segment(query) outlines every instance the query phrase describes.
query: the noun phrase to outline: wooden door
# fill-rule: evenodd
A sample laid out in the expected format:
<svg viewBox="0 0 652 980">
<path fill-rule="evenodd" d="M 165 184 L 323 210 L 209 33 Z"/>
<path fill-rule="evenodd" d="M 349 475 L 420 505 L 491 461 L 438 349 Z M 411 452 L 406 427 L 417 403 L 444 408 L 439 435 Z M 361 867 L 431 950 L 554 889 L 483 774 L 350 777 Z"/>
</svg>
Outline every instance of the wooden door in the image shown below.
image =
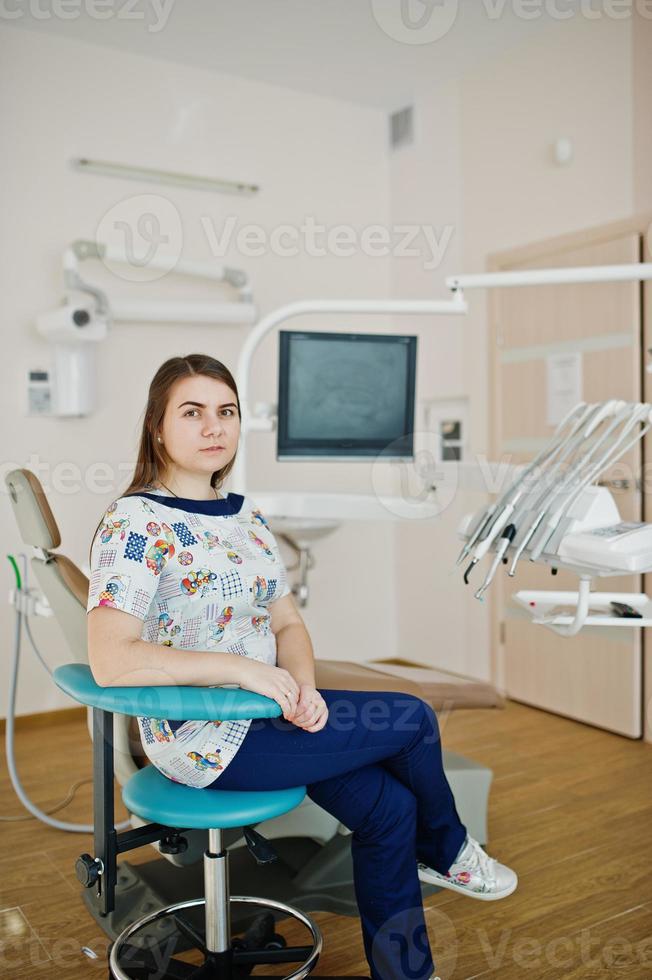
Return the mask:
<svg viewBox="0 0 652 980">
<path fill-rule="evenodd" d="M 595 402 L 613 398 L 641 401 L 641 284 L 636 282 L 521 287 L 491 291 L 493 365 L 492 458 L 524 462 L 534 457 L 553 432 L 547 421 L 546 373 L 548 356 L 573 351 L 581 353 L 583 385 L 582 401 Z M 494 590 L 494 636 L 497 654 L 497 680 L 508 697 L 635 738 L 641 737 L 642 645 L 640 628 L 584 628 L 577 637 L 563 638 L 542 626 L 536 626 L 509 599 L 518 589 L 577 589 L 577 577 L 565 571 L 552 578 L 549 568 L 522 560 L 514 579 L 498 575 Z M 528 268 L 638 263 L 642 238 L 636 233 L 626 233 L 601 241 L 531 256 L 526 263 L 509 263 L 509 268 Z M 641 447 L 639 443 L 605 479 L 627 482 L 624 488 L 612 490 L 623 520 L 641 520 L 641 495 L 636 480 L 640 473 Z M 595 590 L 641 592 L 640 575 L 595 581 Z"/>
</svg>

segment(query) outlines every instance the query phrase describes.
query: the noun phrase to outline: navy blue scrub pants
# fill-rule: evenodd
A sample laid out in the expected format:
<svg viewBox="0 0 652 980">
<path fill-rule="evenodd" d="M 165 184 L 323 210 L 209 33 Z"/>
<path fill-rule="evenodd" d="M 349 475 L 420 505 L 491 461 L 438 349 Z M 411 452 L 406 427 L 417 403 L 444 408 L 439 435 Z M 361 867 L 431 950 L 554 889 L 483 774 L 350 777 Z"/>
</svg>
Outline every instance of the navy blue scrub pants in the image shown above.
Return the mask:
<svg viewBox="0 0 652 980">
<path fill-rule="evenodd" d="M 319 689 L 330 711 L 326 725 L 318 732 L 309 733 L 283 718 L 254 719 L 233 760 L 208 788 L 231 790 L 273 790 L 306 784 L 308 796 L 352 831 L 351 848 L 356 898 L 359 910 L 365 952 L 373 980 L 429 980 L 435 971 L 426 929 L 416 860 L 420 860 L 444 874 L 450 868 L 465 840 L 466 830 L 460 819 L 443 769 L 439 728 L 434 710 L 420 698 L 400 692 Z"/>
</svg>

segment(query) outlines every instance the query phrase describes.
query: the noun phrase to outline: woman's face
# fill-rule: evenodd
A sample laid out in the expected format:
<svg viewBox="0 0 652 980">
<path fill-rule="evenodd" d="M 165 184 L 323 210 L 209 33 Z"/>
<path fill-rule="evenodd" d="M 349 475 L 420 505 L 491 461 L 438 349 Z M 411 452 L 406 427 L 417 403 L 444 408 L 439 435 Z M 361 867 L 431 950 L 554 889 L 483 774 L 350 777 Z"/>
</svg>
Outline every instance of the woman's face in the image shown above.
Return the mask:
<svg viewBox="0 0 652 980">
<path fill-rule="evenodd" d="M 172 387 L 159 434 L 164 448 L 175 465 L 189 472 L 211 474 L 227 465 L 236 453 L 240 432 L 240 423 L 235 394 L 225 382 L 207 376 L 197 375 L 180 379 Z M 213 445 L 223 448 L 210 450 Z"/>
</svg>

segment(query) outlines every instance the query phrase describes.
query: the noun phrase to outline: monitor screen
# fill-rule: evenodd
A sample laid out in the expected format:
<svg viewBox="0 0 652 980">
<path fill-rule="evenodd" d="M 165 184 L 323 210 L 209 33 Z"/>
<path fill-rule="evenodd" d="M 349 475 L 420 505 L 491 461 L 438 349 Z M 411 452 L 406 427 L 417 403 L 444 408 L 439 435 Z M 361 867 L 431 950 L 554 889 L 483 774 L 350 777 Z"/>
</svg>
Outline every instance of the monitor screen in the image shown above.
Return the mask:
<svg viewBox="0 0 652 980">
<path fill-rule="evenodd" d="M 379 456 L 404 459 L 413 457 L 413 437 L 417 336 L 280 331 L 277 446 L 277 458 L 366 458 Z"/>
</svg>

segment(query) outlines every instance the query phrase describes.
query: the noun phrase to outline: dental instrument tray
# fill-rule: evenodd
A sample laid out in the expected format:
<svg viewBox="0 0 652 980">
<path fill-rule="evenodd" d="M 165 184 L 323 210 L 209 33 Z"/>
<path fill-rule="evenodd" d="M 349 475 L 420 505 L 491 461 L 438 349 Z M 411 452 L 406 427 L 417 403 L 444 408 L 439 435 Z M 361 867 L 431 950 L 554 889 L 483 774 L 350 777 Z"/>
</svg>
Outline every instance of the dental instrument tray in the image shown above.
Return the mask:
<svg viewBox="0 0 652 980">
<path fill-rule="evenodd" d="M 619 572 L 642 573 L 649 571 L 652 567 L 652 524 L 637 522 L 620 522 L 609 526 L 597 527 L 577 533 L 566 535 L 560 542 L 557 553 L 562 558 L 572 563 L 588 567 L 605 568 L 615 574 Z"/>
<path fill-rule="evenodd" d="M 582 626 L 648 627 L 652 625 L 652 600 L 644 593 L 602 592 L 591 592 L 588 611 Z M 579 600 L 579 593 L 575 591 L 529 590 L 522 590 L 512 595 L 512 599 L 532 616 L 532 623 L 551 626 L 569 626 L 575 618 Z M 630 607 L 635 615 L 623 610 L 623 606 Z"/>
</svg>

